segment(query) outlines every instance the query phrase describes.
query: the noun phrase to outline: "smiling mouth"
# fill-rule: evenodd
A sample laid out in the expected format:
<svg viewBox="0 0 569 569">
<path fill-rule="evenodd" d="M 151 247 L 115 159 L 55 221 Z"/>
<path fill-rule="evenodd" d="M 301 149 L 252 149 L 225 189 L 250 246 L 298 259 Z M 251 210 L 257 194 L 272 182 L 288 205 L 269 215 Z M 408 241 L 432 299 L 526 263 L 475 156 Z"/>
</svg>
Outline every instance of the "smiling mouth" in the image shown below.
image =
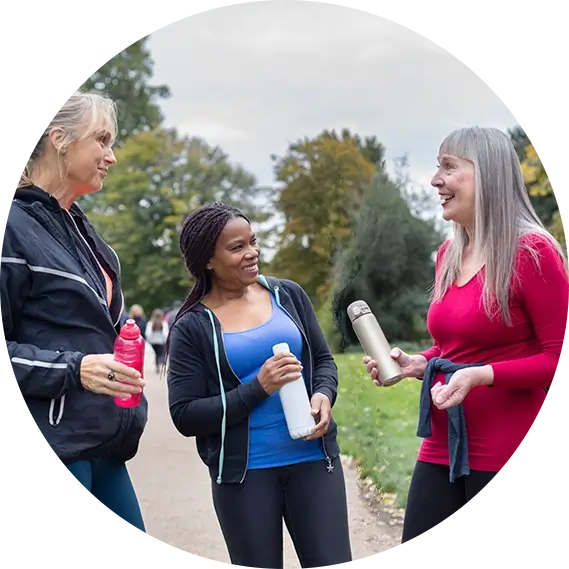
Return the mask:
<svg viewBox="0 0 569 569">
<path fill-rule="evenodd" d="M 250 265 L 243 268 L 244 271 L 248 272 L 253 273 L 258 271 L 258 264 L 256 263 L 251 265 Z"/>
<path fill-rule="evenodd" d="M 442 204 L 444 205 L 454 198 L 454 195 L 446 194 L 439 194 L 441 201 Z"/>
</svg>

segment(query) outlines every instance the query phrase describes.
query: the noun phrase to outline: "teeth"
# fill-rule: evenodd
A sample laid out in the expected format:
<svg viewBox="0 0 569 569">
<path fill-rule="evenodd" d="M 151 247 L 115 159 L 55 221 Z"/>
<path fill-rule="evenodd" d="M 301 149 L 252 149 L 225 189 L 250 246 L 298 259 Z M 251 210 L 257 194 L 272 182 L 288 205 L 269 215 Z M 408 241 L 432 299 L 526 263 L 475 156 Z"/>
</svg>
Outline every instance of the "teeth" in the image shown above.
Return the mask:
<svg viewBox="0 0 569 569">
<path fill-rule="evenodd" d="M 440 197 L 442 202 L 445 203 L 454 197 L 453 195 L 441 195 Z"/>
</svg>

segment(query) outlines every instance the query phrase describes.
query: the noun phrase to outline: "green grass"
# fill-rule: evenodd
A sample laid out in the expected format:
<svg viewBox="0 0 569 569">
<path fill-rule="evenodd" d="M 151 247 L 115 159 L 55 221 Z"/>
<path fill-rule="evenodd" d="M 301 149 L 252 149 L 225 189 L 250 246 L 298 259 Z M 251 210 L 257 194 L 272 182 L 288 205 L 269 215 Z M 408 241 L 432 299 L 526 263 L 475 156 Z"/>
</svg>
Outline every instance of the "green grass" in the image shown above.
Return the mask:
<svg viewBox="0 0 569 569">
<path fill-rule="evenodd" d="M 390 494 L 396 494 L 395 500 L 399 506 L 405 507 L 410 479 L 421 440 L 416 435 L 420 386 L 420 382 L 409 378 L 389 388 L 379 388 L 372 383 L 361 362 L 363 354 L 355 353 L 334 356 L 339 370 L 339 391 L 333 414 L 339 430 L 338 438 L 342 453 L 353 457 L 361 469 L 362 476 L 371 478 L 380 491 Z"/>
</svg>

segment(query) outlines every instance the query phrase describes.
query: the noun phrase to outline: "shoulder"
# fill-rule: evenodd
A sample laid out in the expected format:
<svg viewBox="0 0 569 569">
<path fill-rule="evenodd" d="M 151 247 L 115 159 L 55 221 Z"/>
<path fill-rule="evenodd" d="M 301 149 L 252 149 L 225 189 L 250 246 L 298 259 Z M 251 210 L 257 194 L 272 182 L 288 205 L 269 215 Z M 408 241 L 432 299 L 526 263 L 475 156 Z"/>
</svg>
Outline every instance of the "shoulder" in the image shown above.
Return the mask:
<svg viewBox="0 0 569 569">
<path fill-rule="evenodd" d="M 300 284 L 293 280 L 289 279 L 284 279 L 271 276 L 267 276 L 266 279 L 272 289 L 278 286 L 279 288 L 287 293 L 295 303 L 299 301 L 304 302 L 308 297 L 307 293 Z"/>
<path fill-rule="evenodd" d="M 560 276 L 565 280 L 567 277 L 567 268 L 566 261 L 560 247 L 554 239 L 547 234 L 536 232 L 524 235 L 520 238 L 518 248 L 515 259 L 515 271 L 520 277 L 535 276 L 549 280 L 553 277 Z"/>
<path fill-rule="evenodd" d="M 295 294 L 305 294 L 305 292 L 301 285 L 295 281 L 288 279 L 277 279 L 281 287 L 288 292 Z"/>
<path fill-rule="evenodd" d="M 11 203 L 8 215 L 7 223 L 7 227 L 17 227 L 23 224 L 29 225 L 33 223 L 34 219 L 26 210 L 26 206 L 17 200 L 14 199 Z"/>
<path fill-rule="evenodd" d="M 446 239 L 440 246 L 437 252 L 437 259 L 438 261 L 442 260 L 443 257 L 445 253 L 448 249 L 452 243 L 452 239 Z"/>
<path fill-rule="evenodd" d="M 185 313 L 173 324 L 168 325 L 169 331 L 173 342 L 179 339 L 183 339 L 187 341 L 193 341 L 193 339 L 203 336 L 204 323 L 207 324 L 208 316 L 205 310 L 201 305 Z M 209 327 L 211 328 L 211 323 Z"/>
<path fill-rule="evenodd" d="M 452 243 L 452 239 L 446 239 L 440 246 L 437 251 L 435 258 L 435 264 L 436 272 L 438 273 L 445 254 L 449 248 Z"/>
<path fill-rule="evenodd" d="M 24 207 L 14 200 L 11 204 L 6 223 L 3 244 L 3 250 L 10 252 L 9 249 L 27 250 L 34 241 L 34 235 L 36 235 L 39 225 L 33 217 L 26 211 Z"/>
</svg>

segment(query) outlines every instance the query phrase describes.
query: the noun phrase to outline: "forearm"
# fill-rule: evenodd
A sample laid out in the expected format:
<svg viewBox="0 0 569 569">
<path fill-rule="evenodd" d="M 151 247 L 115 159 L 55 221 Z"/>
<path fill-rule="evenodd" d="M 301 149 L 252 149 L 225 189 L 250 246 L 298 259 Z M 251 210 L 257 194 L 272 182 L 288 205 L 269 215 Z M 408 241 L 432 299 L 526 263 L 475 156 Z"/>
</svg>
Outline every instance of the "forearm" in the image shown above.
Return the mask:
<svg viewBox="0 0 569 569">
<path fill-rule="evenodd" d="M 177 430 L 183 435 L 189 437 L 217 434 L 221 431 L 224 408 L 224 404 L 222 395 L 207 397 L 194 397 L 186 395 L 172 387 L 172 383 L 170 383 L 169 397 L 171 418 Z M 250 382 L 241 385 L 225 393 L 226 426 L 230 427 L 246 419 L 254 408 L 269 396 L 256 378 Z"/>
<path fill-rule="evenodd" d="M 60 397 L 68 391 L 83 389 L 80 378 L 81 363 L 84 356 L 83 352 L 73 352 L 69 351 L 59 352 L 48 350 L 44 350 L 29 344 L 18 343 L 13 341 L 5 341 L 12 367 L 23 396 L 54 399 Z"/>
<path fill-rule="evenodd" d="M 321 393 L 326 395 L 330 400 L 332 406 L 334 406 L 337 397 L 338 383 L 338 378 L 337 367 L 333 361 L 325 366 L 321 366 L 313 381 L 314 393 Z"/>
<path fill-rule="evenodd" d="M 492 382 L 488 385 L 492 385 L 497 388 L 501 387 L 515 389 L 542 389 L 550 386 L 553 380 L 558 364 L 558 357 L 554 357 L 544 353 L 541 353 L 536 355 L 524 358 L 493 363 L 488 367 L 492 368 L 493 375 Z"/>
</svg>

